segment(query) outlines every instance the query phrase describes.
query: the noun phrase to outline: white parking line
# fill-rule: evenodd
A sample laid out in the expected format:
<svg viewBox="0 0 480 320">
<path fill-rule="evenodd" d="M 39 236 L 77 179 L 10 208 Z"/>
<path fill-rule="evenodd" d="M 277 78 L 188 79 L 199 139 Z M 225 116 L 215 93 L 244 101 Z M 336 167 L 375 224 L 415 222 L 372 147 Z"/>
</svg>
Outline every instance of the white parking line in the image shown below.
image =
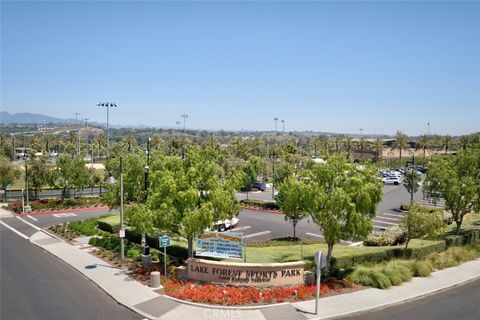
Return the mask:
<svg viewBox="0 0 480 320">
<path fill-rule="evenodd" d="M 53 214 L 52 216 L 56 217 L 57 218 L 68 217 L 73 216 L 77 216 L 77 214 L 73 213 L 62 213 L 58 214 Z"/>
<path fill-rule="evenodd" d="M 20 220 L 26 224 L 39 231 L 42 229 L 37 226 L 29 222 L 18 216 L 15 217 Z"/>
<path fill-rule="evenodd" d="M 245 226 L 241 227 L 236 227 L 228 231 L 234 232 L 238 231 L 242 231 L 250 228 L 250 226 Z"/>
<path fill-rule="evenodd" d="M 397 218 L 387 217 L 381 216 L 377 216 L 374 218 L 379 219 L 394 221 L 398 221 L 401 219 Z"/>
<path fill-rule="evenodd" d="M 404 215 L 400 214 L 387 213 L 383 213 L 383 215 L 386 215 L 394 217 L 402 218 Z"/>
<path fill-rule="evenodd" d="M 39 220 L 34 217 L 29 215 L 26 215 L 26 217 L 34 221 L 38 221 Z"/>
<path fill-rule="evenodd" d="M 246 238 L 246 239 L 262 235 L 270 233 L 272 231 L 261 231 L 263 232 L 252 233 L 254 234 L 245 235 L 244 238 Z"/>
<path fill-rule="evenodd" d="M 394 226 L 398 225 L 398 223 L 394 223 L 382 221 L 376 220 L 378 219 L 373 219 L 372 221 L 376 223 L 385 224 Z"/>
<path fill-rule="evenodd" d="M 27 240 L 29 239 L 29 237 L 22 233 L 5 223 L 1 220 L 0 219 L 0 224 L 4 226 L 12 231 L 23 238 Z"/>
<path fill-rule="evenodd" d="M 311 233 L 307 232 L 306 235 L 314 236 L 315 237 L 324 238 L 324 236 L 323 235 Z"/>
</svg>

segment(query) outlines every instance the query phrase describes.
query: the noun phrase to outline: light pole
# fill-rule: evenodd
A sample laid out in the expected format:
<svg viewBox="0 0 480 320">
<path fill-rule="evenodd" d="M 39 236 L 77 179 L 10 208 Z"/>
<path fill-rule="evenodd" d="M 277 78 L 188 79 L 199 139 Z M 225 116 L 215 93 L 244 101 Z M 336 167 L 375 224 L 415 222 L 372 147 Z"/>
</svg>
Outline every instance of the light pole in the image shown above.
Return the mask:
<svg viewBox="0 0 480 320">
<path fill-rule="evenodd" d="M 74 113 L 76 121 L 76 124 L 78 124 L 78 116 L 81 114 L 79 113 Z"/>
<path fill-rule="evenodd" d="M 274 117 L 275 125 L 275 137 L 277 134 L 277 125 L 278 117 Z"/>
<path fill-rule="evenodd" d="M 146 149 L 147 162 L 145 168 L 145 179 L 144 183 L 145 197 L 145 201 L 148 197 L 148 179 L 149 175 L 150 159 L 150 148 L 151 138 L 149 137 L 147 141 L 147 151 Z"/>
<path fill-rule="evenodd" d="M 85 122 L 85 125 L 88 129 L 88 121 L 91 119 L 87 118 L 84 118 Z"/>
<path fill-rule="evenodd" d="M 124 268 L 125 264 L 124 243 L 125 232 L 124 225 L 124 203 L 123 180 L 123 164 L 122 157 L 120 157 L 119 170 L 120 168 L 120 229 L 119 234 L 120 238 L 121 254 L 120 259 L 121 257 L 121 268 Z M 116 180 L 111 171 L 106 181 L 107 184 L 116 184 Z"/>
<path fill-rule="evenodd" d="M 183 129 L 184 134 L 186 130 L 186 126 L 185 124 L 186 118 L 190 117 L 186 114 L 182 114 L 181 116 L 183 119 L 183 126 L 184 124 Z"/>
<path fill-rule="evenodd" d="M 117 105 L 116 103 L 106 102 L 100 102 L 96 104 L 98 105 L 96 106 L 105 107 L 106 107 L 107 111 L 107 155 L 109 155 L 109 108 L 117 107 Z"/>
<path fill-rule="evenodd" d="M 283 135 L 285 135 L 285 120 L 281 120 L 282 124 L 282 127 Z"/>
<path fill-rule="evenodd" d="M 177 120 L 176 122 L 175 122 L 177 127 L 177 131 L 179 131 L 180 126 L 181 122 Z"/>
</svg>

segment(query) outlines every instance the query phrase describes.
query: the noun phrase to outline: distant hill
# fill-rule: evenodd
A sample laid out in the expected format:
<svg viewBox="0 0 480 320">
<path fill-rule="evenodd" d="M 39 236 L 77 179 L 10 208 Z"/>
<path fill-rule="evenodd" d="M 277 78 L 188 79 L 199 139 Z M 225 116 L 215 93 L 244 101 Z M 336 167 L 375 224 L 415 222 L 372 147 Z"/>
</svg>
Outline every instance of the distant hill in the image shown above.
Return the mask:
<svg viewBox="0 0 480 320">
<path fill-rule="evenodd" d="M 74 119 L 65 119 L 57 118 L 41 114 L 25 113 L 20 113 L 10 114 L 5 111 L 0 112 L 0 123 L 7 124 L 67 124 L 71 124 L 77 121 Z"/>
</svg>

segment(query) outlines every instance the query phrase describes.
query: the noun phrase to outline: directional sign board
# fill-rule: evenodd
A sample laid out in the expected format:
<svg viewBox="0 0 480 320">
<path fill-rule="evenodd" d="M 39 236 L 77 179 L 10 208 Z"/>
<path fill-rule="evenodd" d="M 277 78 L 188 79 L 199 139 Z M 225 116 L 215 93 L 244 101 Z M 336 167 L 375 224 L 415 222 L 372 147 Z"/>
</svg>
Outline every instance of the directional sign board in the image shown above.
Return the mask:
<svg viewBox="0 0 480 320">
<path fill-rule="evenodd" d="M 161 237 L 159 237 L 159 247 L 167 247 L 171 245 L 171 238 L 169 236 L 165 235 Z"/>
<path fill-rule="evenodd" d="M 320 267 L 320 269 L 324 268 L 327 264 L 326 258 L 321 251 L 319 251 L 315 253 L 314 261 L 317 267 Z"/>
</svg>

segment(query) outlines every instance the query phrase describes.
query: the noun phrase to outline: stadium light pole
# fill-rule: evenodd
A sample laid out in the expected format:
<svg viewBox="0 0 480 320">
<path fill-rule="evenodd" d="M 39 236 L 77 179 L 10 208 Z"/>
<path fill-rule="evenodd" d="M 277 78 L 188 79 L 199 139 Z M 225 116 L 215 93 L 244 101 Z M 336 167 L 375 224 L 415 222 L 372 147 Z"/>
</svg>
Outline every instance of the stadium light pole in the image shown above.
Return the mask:
<svg viewBox="0 0 480 320">
<path fill-rule="evenodd" d="M 125 268 L 125 256 L 124 239 L 125 235 L 124 222 L 124 201 L 123 178 L 123 162 L 121 156 L 119 160 L 120 180 L 120 231 L 119 231 L 121 250 L 121 268 Z M 109 176 L 106 181 L 106 183 L 111 185 L 115 185 L 117 181 L 116 180 L 111 171 L 110 170 Z"/>
<path fill-rule="evenodd" d="M 116 103 L 106 102 L 100 102 L 96 104 L 98 105 L 96 106 L 105 107 L 106 107 L 107 111 L 107 156 L 109 156 L 109 108 L 117 107 L 118 106 Z"/>
<path fill-rule="evenodd" d="M 186 121 L 186 118 L 190 117 L 186 114 L 182 114 L 181 117 L 183 118 L 183 122 L 184 128 L 183 126 L 183 130 L 184 134 L 186 130 L 186 123 L 185 125 Z"/>
<path fill-rule="evenodd" d="M 275 125 L 275 137 L 277 134 L 277 125 L 278 117 L 274 117 Z"/>
</svg>

